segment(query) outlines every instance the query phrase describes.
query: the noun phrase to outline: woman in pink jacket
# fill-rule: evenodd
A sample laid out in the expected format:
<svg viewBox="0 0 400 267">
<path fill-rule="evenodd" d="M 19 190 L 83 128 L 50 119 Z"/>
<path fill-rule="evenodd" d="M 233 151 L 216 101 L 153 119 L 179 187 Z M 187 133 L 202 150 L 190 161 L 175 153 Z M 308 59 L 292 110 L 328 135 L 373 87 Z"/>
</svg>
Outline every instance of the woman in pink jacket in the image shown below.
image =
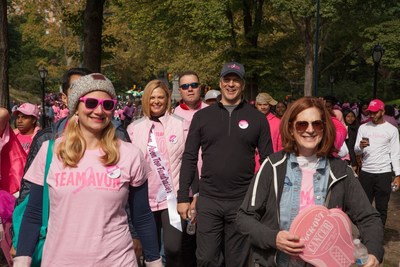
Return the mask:
<svg viewBox="0 0 400 267">
<path fill-rule="evenodd" d="M 182 235 L 182 230 L 186 223 L 182 222 L 177 210 L 177 206 L 176 193 L 179 187 L 179 176 L 183 150 L 184 152 L 185 139 L 188 129 L 188 123 L 182 118 L 171 113 L 171 97 L 167 86 L 163 81 L 157 80 L 152 80 L 146 86 L 142 98 L 142 106 L 144 117 L 131 123 L 127 129 L 130 136 L 131 140 L 143 153 L 150 169 L 148 178 L 149 186 L 149 202 L 155 218 L 159 235 L 159 241 L 161 241 L 161 227 L 163 230 L 163 237 L 166 260 L 166 266 L 175 266 L 173 267 L 185 266 L 181 259 L 180 255 Z"/>
</svg>

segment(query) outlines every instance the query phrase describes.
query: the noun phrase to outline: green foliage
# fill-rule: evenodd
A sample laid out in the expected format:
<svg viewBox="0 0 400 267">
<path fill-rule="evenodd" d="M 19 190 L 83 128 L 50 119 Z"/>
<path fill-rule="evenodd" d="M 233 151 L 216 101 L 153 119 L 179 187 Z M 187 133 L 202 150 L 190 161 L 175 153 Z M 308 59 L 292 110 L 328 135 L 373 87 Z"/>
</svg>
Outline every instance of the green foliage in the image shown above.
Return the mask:
<svg viewBox="0 0 400 267">
<path fill-rule="evenodd" d="M 239 0 L 114 0 L 106 2 L 103 16 L 102 61 L 102 71 L 112 79 L 118 91 L 125 91 L 135 83 L 142 87 L 151 79 L 164 76 L 168 73 L 176 74 L 189 69 L 198 72 L 202 83 L 217 88 L 219 72 L 223 62 L 234 60 L 242 62 L 246 68 L 248 89 L 270 92 L 276 99 L 282 99 L 289 94 L 299 97 L 303 94 L 306 62 L 314 48 L 315 34 L 316 1 L 306 0 L 243 1 Z M 319 81 L 319 95 L 331 94 L 330 76 L 334 76 L 333 93 L 340 99 L 356 100 L 368 98 L 372 95 L 373 67 L 370 49 L 379 42 L 385 49 L 379 72 L 378 93 L 380 97 L 400 98 L 400 50 L 400 3 L 395 0 L 321 0 L 320 16 Z M 46 85 L 49 90 L 57 91 L 59 78 L 67 68 L 79 66 L 82 59 L 83 43 L 83 11 L 87 1 L 81 0 L 73 1 L 11 0 L 9 11 L 10 68 L 9 72 L 11 88 L 39 93 L 40 81 L 36 68 L 43 63 L 49 70 L 49 80 Z"/>
</svg>

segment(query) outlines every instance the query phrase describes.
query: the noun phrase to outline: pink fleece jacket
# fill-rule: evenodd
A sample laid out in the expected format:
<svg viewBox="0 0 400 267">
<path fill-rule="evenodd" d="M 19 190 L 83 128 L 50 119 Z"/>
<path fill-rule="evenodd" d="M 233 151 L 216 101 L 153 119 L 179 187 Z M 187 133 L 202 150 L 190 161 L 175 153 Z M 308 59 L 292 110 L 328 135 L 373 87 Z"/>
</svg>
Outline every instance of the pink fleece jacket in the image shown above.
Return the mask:
<svg viewBox="0 0 400 267">
<path fill-rule="evenodd" d="M 169 172 L 172 181 L 175 194 L 179 188 L 179 177 L 181 164 L 187 133 L 189 126 L 188 122 L 176 115 L 166 114 L 159 119 L 164 128 L 164 135 L 166 139 L 166 147 L 168 154 Z M 148 117 L 144 117 L 133 122 L 128 126 L 127 131 L 133 144 L 134 144 L 143 152 L 149 172 L 148 171 L 149 203 L 152 211 L 162 210 L 168 208 L 166 199 L 159 202 L 157 200 L 157 195 L 163 185 L 157 173 L 154 172 L 151 167 L 151 159 L 147 151 L 149 136 L 153 123 Z"/>
<path fill-rule="evenodd" d="M 269 124 L 270 130 L 271 139 L 274 153 L 279 151 L 283 149 L 283 148 L 280 131 L 280 124 L 281 120 L 273 114 L 271 112 L 267 114 L 266 118 Z M 255 173 L 259 170 L 260 166 L 259 157 L 259 155 L 257 151 L 255 154 Z"/>
</svg>

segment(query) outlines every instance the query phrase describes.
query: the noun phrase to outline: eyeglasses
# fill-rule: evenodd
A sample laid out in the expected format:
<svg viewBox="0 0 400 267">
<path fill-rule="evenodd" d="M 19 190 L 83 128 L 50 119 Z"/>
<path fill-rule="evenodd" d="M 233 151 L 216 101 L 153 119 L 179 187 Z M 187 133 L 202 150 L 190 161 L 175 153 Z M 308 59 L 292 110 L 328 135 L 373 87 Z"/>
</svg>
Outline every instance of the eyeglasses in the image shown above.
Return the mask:
<svg viewBox="0 0 400 267">
<path fill-rule="evenodd" d="M 312 125 L 313 129 L 317 132 L 322 132 L 324 129 L 325 125 L 324 121 L 320 120 L 316 120 L 311 122 L 305 121 L 299 121 L 295 122 L 295 128 L 297 132 L 305 132 L 310 124 Z"/>
<path fill-rule="evenodd" d="M 191 89 L 197 89 L 199 87 L 199 83 L 195 82 L 196 83 L 189 83 L 180 85 L 180 89 L 181 88 L 184 90 L 188 90 L 190 86 L 191 87 L 193 88 Z"/>
<path fill-rule="evenodd" d="M 79 100 L 83 102 L 84 102 L 86 108 L 89 109 L 95 109 L 98 105 L 102 105 L 102 108 L 106 111 L 111 111 L 115 108 L 117 101 L 118 100 L 112 99 L 101 99 L 85 97 L 81 97 Z"/>
</svg>

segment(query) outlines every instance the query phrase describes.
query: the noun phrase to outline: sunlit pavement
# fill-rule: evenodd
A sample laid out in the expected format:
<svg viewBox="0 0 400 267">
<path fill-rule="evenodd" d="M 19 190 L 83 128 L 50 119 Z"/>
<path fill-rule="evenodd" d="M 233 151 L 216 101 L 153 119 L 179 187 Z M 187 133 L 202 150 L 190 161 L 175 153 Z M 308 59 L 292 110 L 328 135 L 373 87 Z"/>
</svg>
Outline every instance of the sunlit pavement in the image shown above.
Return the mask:
<svg viewBox="0 0 400 267">
<path fill-rule="evenodd" d="M 385 254 L 383 266 L 386 267 L 400 267 L 400 257 L 400 191 L 392 193 L 389 204 L 388 215 L 385 230 Z"/>
</svg>

